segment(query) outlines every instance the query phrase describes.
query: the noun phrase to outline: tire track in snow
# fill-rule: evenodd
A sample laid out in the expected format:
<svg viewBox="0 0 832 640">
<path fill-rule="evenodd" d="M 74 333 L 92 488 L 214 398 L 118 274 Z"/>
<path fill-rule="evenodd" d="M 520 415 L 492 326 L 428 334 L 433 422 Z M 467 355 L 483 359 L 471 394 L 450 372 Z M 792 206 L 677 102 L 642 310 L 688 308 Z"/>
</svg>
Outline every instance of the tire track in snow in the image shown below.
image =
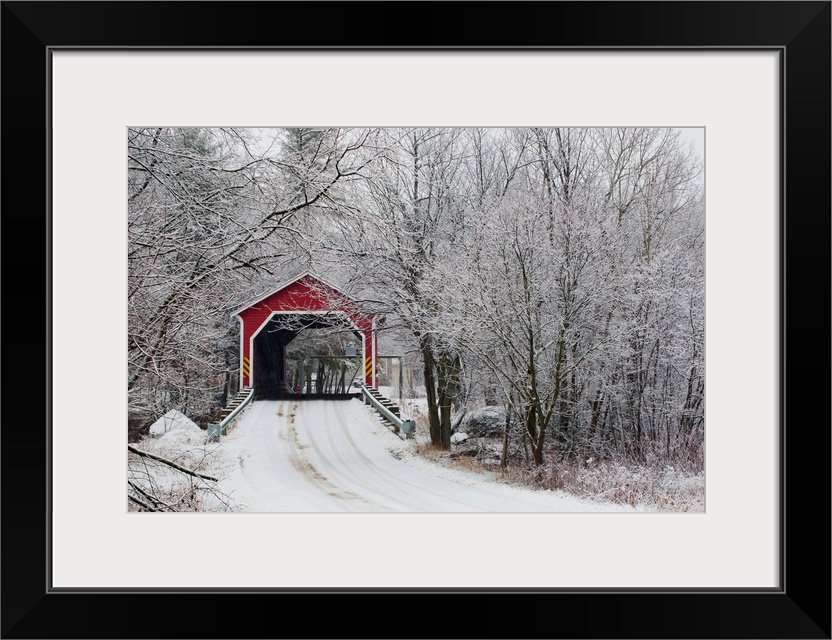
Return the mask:
<svg viewBox="0 0 832 640">
<path fill-rule="evenodd" d="M 387 501 L 391 501 L 394 507 L 406 507 L 412 511 L 425 511 L 424 506 L 397 494 L 392 494 L 385 490 L 389 485 L 388 478 L 396 478 L 390 474 L 382 474 L 378 472 L 376 467 L 355 443 L 342 419 L 340 412 L 335 409 L 335 403 L 326 403 L 325 408 L 325 413 L 335 415 L 340 431 L 334 425 L 328 414 L 325 421 L 325 429 L 328 440 L 334 453 L 341 462 L 345 470 L 349 469 L 352 476 L 349 480 L 375 495 Z M 382 480 L 381 484 L 371 481 L 367 476 L 368 471 L 374 476 Z M 344 445 L 345 440 L 349 448 L 345 452 Z M 389 507 L 384 510 L 390 511 Z M 337 433 L 337 437 L 332 434 Z"/>
<path fill-rule="evenodd" d="M 288 403 L 284 401 L 262 401 L 253 404 L 251 412 L 245 418 L 250 421 L 248 443 L 239 454 L 239 472 L 249 491 L 249 498 L 244 498 L 239 502 L 243 510 L 258 512 L 275 512 L 266 506 L 288 500 L 297 502 L 297 496 L 307 496 L 301 500 L 316 512 L 343 509 L 343 501 L 333 499 L 327 487 L 310 475 L 296 449 L 290 426 L 291 420 Z M 315 488 L 314 493 L 310 491 L 310 486 Z"/>
<path fill-rule="evenodd" d="M 288 462 L 297 473 L 296 477 L 306 486 L 311 486 L 319 493 L 319 497 L 340 511 L 345 509 L 345 502 L 337 487 L 328 481 L 324 476 L 319 473 L 303 454 L 304 445 L 300 444 L 294 424 L 294 416 L 297 406 L 290 406 L 288 401 L 277 401 L 275 413 L 269 412 L 269 416 L 276 417 L 274 430 L 268 423 L 262 423 L 264 441 L 269 434 L 273 440 L 282 440 L 287 442 L 287 446 L 273 445 L 268 442 L 264 442 L 272 465 L 274 469 L 285 468 L 287 460 L 277 453 L 281 449 L 287 450 Z M 280 478 L 275 474 L 272 478 L 272 482 L 277 485 L 281 484 Z"/>
<path fill-rule="evenodd" d="M 243 416 L 243 422 L 240 426 L 252 443 L 240 450 L 237 458 L 239 465 L 237 471 L 248 490 L 242 499 L 238 498 L 239 506 L 246 510 L 253 508 L 262 498 L 278 500 L 281 492 L 271 471 L 275 466 L 284 465 L 286 461 L 276 453 L 277 449 L 271 442 L 272 431 L 279 432 L 281 423 L 274 421 L 272 409 L 267 403 L 253 403 Z M 241 435 L 239 431 L 230 433 L 235 440 Z M 239 444 L 235 442 L 235 448 Z"/>
<path fill-rule="evenodd" d="M 340 499 L 343 507 L 350 511 L 358 511 L 350 501 L 360 501 L 371 507 L 384 509 L 383 507 L 372 502 L 365 497 L 352 492 L 346 488 L 343 483 L 344 478 L 338 471 L 338 467 L 331 462 L 315 440 L 314 434 L 302 412 L 298 411 L 299 403 L 295 402 L 292 409 L 292 417 L 290 421 L 294 442 L 293 450 L 297 450 L 298 456 L 305 446 L 300 441 L 297 429 L 295 425 L 295 417 L 303 426 L 305 434 L 311 446 L 319 457 L 320 461 L 325 468 L 320 470 L 305 456 L 298 461 L 299 466 L 295 467 L 299 472 L 309 474 L 311 478 L 325 485 L 329 491 L 329 495 Z M 328 479 L 337 477 L 343 485 L 339 486 Z M 311 402 L 327 402 L 325 401 L 304 401 L 304 405 Z M 326 472 L 328 476 L 323 475 L 322 471 Z"/>
<path fill-rule="evenodd" d="M 450 502 L 465 507 L 466 511 L 485 511 L 482 507 L 431 489 L 394 475 L 380 467 L 360 448 L 351 435 L 342 415 L 336 411 L 335 415 L 349 443 L 364 463 L 367 469 L 383 480 L 389 478 L 396 483 L 414 488 L 418 492 L 436 497 L 443 501 Z M 420 511 L 438 511 L 434 502 L 429 508 L 419 507 Z M 446 482 L 458 485 L 454 481 L 445 479 Z"/>
</svg>

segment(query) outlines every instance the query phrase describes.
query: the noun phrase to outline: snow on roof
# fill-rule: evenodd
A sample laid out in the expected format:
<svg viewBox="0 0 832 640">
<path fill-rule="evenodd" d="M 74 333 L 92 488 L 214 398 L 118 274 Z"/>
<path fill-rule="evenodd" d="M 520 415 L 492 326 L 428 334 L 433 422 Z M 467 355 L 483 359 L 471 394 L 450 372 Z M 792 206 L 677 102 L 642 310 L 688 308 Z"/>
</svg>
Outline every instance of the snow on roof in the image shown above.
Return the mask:
<svg viewBox="0 0 832 640">
<path fill-rule="evenodd" d="M 247 303 L 240 308 L 234 311 L 232 315 L 236 316 L 255 305 L 300 280 L 307 277 L 316 281 L 337 292 L 342 296 L 350 300 L 355 300 L 351 297 L 341 292 L 339 288 L 328 282 L 322 278 L 308 271 L 306 271 L 284 282 L 277 287 L 272 289 Z"/>
</svg>

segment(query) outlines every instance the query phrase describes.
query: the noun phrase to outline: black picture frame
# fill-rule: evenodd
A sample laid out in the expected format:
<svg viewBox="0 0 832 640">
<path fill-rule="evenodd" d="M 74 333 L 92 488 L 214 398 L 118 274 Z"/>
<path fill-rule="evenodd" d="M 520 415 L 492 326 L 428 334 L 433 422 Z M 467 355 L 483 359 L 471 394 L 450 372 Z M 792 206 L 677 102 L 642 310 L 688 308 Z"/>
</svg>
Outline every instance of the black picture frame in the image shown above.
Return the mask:
<svg viewBox="0 0 832 640">
<path fill-rule="evenodd" d="M 830 638 L 830 433 L 829 398 L 830 254 L 830 2 L 485 2 L 481 3 L 109 2 L 2 2 L 2 202 L 4 385 L 2 444 L 2 563 L 2 638 L 203 637 L 464 637 Z M 574 590 L 552 591 L 357 590 L 160 592 L 156 591 L 54 593 L 49 587 L 48 563 L 49 499 L 50 466 L 48 455 L 48 430 L 68 427 L 51 423 L 47 390 L 59 381 L 49 379 L 50 298 L 48 272 L 50 251 L 49 110 L 50 51 L 67 47 L 84 49 L 165 48 L 413 48 L 470 49 L 513 48 L 777 50 L 781 61 L 781 292 L 780 327 L 781 531 L 780 588 L 769 590 Z M 381 608 L 403 618 L 395 628 L 381 624 Z M 314 618 L 292 617 L 300 605 L 312 606 Z M 448 627 L 440 606 L 457 622 Z M 160 618 L 165 609 L 183 614 Z"/>
</svg>

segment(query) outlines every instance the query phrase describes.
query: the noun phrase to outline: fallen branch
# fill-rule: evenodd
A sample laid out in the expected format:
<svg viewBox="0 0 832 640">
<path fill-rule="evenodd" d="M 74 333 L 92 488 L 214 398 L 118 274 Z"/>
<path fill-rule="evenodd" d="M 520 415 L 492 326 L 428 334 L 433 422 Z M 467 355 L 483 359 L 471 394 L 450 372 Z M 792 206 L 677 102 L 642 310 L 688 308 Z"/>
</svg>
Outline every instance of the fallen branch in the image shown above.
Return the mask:
<svg viewBox="0 0 832 640">
<path fill-rule="evenodd" d="M 128 494 L 128 500 L 129 500 L 144 509 L 150 511 L 155 512 L 159 511 L 159 510 L 145 503 L 139 499 L 135 497 Z"/>
<path fill-rule="evenodd" d="M 182 466 L 172 461 L 162 457 L 136 448 L 128 444 L 128 450 L 140 456 L 149 458 L 167 465 L 183 473 L 209 481 L 218 482 L 217 478 L 202 474 Z"/>
<path fill-rule="evenodd" d="M 148 493 L 137 484 L 130 480 L 128 480 L 128 484 L 134 490 L 142 496 L 158 506 L 162 506 L 171 510 L 175 510 L 172 506 L 164 502 L 158 498 Z"/>
</svg>

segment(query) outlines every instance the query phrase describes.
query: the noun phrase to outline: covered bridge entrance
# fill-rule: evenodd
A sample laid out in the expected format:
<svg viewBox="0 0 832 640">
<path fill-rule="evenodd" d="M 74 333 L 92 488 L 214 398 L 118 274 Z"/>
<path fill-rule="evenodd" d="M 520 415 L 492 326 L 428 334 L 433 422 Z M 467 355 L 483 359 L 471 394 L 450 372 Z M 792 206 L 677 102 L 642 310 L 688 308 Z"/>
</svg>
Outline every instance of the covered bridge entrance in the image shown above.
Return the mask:
<svg viewBox="0 0 832 640">
<path fill-rule="evenodd" d="M 241 387 L 253 387 L 256 399 L 278 399 L 294 395 L 296 390 L 290 382 L 286 361 L 287 346 L 303 329 L 349 329 L 361 342 L 360 356 L 364 382 L 373 388 L 378 388 L 376 317 L 361 311 L 356 301 L 320 279 L 307 272 L 284 284 L 235 312 L 241 323 L 240 339 Z"/>
</svg>

